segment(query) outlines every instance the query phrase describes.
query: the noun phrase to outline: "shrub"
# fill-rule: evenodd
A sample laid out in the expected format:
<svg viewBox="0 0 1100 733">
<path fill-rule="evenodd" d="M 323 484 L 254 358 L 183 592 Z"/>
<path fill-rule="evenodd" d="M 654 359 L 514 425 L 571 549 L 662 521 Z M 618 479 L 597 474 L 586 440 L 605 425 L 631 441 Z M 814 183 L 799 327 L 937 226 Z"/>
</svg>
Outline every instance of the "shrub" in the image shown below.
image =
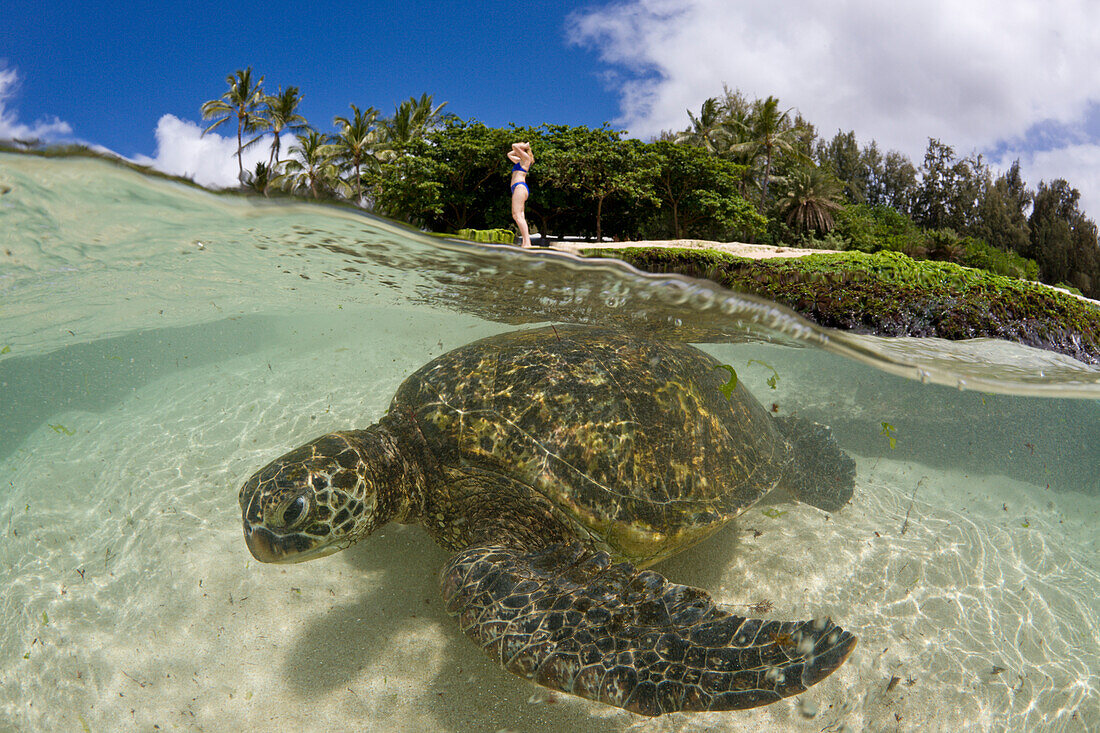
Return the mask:
<svg viewBox="0 0 1100 733">
<path fill-rule="evenodd" d="M 961 262 L 967 266 L 981 269 L 1006 276 L 1029 280 L 1038 280 L 1040 273 L 1039 265 L 1033 260 L 1024 257 L 1014 252 L 1002 250 L 987 244 L 984 240 L 971 237 L 966 237 L 961 240 L 965 253 Z"/>
<path fill-rule="evenodd" d="M 458 238 L 468 240 L 480 243 L 499 244 L 514 244 L 516 235 L 511 229 L 490 229 L 486 230 L 470 229 L 460 229 L 454 234 Z"/>
</svg>

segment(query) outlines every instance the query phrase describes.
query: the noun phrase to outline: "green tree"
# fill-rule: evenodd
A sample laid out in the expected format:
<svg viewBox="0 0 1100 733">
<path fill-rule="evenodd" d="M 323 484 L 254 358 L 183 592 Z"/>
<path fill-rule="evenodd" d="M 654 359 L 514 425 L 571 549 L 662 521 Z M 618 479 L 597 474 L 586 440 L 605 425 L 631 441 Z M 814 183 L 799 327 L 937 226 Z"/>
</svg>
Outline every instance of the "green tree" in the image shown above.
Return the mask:
<svg viewBox="0 0 1100 733">
<path fill-rule="evenodd" d="M 1031 203 L 1033 194 L 1027 189 L 1020 172 L 1019 160 L 1010 165 L 1010 169 L 991 182 L 987 179 L 978 204 L 976 236 L 1000 249 L 1024 254 L 1029 249 L 1030 239 L 1027 211 Z"/>
<path fill-rule="evenodd" d="M 829 142 L 819 141 L 815 151 L 815 157 L 819 165 L 827 169 L 843 183 L 845 197 L 849 203 L 857 204 L 866 202 L 868 185 L 871 172 L 868 165 L 868 155 L 861 151 L 856 140 L 854 131 L 843 133 L 839 131 Z M 877 147 L 872 154 L 878 156 Z"/>
<path fill-rule="evenodd" d="M 1100 250 L 1098 246 L 1096 225 L 1078 209 L 1080 192 L 1063 179 L 1057 179 L 1049 183 L 1040 182 L 1034 197 L 1034 206 L 1029 220 L 1030 236 L 1030 249 L 1028 255 L 1039 263 L 1042 281 L 1052 284 L 1065 283 L 1078 287 L 1086 295 L 1100 295 Z"/>
<path fill-rule="evenodd" d="M 737 192 L 742 168 L 710 154 L 695 146 L 657 142 L 648 146 L 656 159 L 652 187 L 661 207 L 654 213 L 658 218 L 669 220 L 668 229 L 657 234 L 657 238 L 672 237 L 678 239 L 686 237 L 731 239 L 751 237 L 765 230 L 766 220 Z"/>
<path fill-rule="evenodd" d="M 714 97 L 704 100 L 698 118 L 688 109 L 687 113 L 690 121 L 690 128 L 676 136 L 675 142 L 681 144 L 688 144 L 697 146 L 713 154 L 728 148 L 729 142 L 729 132 L 726 119 L 719 99 Z"/>
<path fill-rule="evenodd" d="M 954 149 L 930 137 L 924 161 L 920 169 L 921 179 L 914 204 L 913 219 L 921 225 L 928 228 L 941 228 L 947 226 L 948 214 L 948 201 L 953 183 L 952 172 L 954 161 Z"/>
<path fill-rule="evenodd" d="M 244 176 L 243 161 L 243 151 L 260 140 L 260 135 L 248 141 L 244 141 L 244 135 L 265 129 L 267 124 L 259 109 L 263 96 L 262 86 L 263 77 L 253 83 L 252 76 L 252 68 L 248 67 L 227 76 L 226 80 L 230 89 L 218 99 L 209 100 L 202 105 L 201 112 L 203 119 L 218 118 L 203 131 L 204 135 L 230 119 L 237 118 L 237 154 L 239 166 L 239 176 L 242 180 Z"/>
<path fill-rule="evenodd" d="M 297 108 L 302 99 L 297 87 L 291 86 L 284 90 L 281 87 L 276 95 L 264 95 L 263 100 L 263 109 L 259 112 L 266 120 L 268 129 L 272 132 L 273 137 L 269 159 L 267 166 L 268 170 L 274 170 L 278 166 L 281 143 L 281 136 L 284 132 L 288 131 L 296 135 L 305 131 L 308 125 L 304 117 L 297 113 Z"/>
<path fill-rule="evenodd" d="M 722 146 L 714 152 L 722 158 L 737 166 L 739 172 L 738 189 L 741 196 L 747 198 L 749 194 L 749 189 L 753 184 L 755 174 L 753 168 L 756 152 L 752 146 L 747 144 L 751 139 L 751 121 L 755 107 L 759 107 L 759 100 L 753 102 L 749 100 L 738 90 L 731 90 L 727 85 L 723 85 L 723 95 L 721 99 L 722 127 L 723 134 L 719 139 Z"/>
<path fill-rule="evenodd" d="M 952 228 L 958 233 L 971 233 L 975 231 L 979 201 L 987 168 L 980 158 L 956 160 L 953 148 L 935 139 L 930 138 L 913 204 L 912 216 L 917 223 L 929 229 Z"/>
<path fill-rule="evenodd" d="M 546 141 L 550 149 L 549 155 L 544 156 L 545 178 L 549 184 L 577 192 L 583 197 L 595 202 L 595 234 L 597 241 L 601 241 L 604 206 L 611 197 L 619 196 L 630 199 L 654 199 L 652 179 L 655 162 L 642 146 L 626 143 L 620 140 L 620 133 L 604 127 L 594 129 L 586 127 L 547 126 Z"/>
<path fill-rule="evenodd" d="M 910 216 L 913 208 L 913 200 L 916 196 L 917 178 L 917 169 L 908 157 L 898 151 L 891 151 L 884 158 L 880 175 L 876 176 L 877 184 L 874 188 L 874 193 L 868 196 L 868 203 L 875 205 L 885 205 L 906 216 Z"/>
<path fill-rule="evenodd" d="M 446 106 L 447 101 L 434 106 L 432 94 L 423 93 L 419 99 L 411 97 L 397 106 L 392 117 L 382 121 L 383 146 L 379 156 L 383 161 L 388 161 L 402 154 L 414 142 L 439 125 L 443 119 L 442 109 Z"/>
<path fill-rule="evenodd" d="M 296 136 L 297 144 L 290 148 L 291 157 L 285 161 L 283 173 L 275 180 L 284 185 L 289 191 L 297 193 L 307 191 L 315 198 L 333 194 L 339 181 L 339 169 L 333 161 L 334 151 L 326 136 L 314 130 L 309 130 L 307 134 Z"/>
<path fill-rule="evenodd" d="M 799 169 L 787 177 L 787 192 L 777 203 L 777 207 L 787 224 L 800 233 L 808 233 L 812 231 L 824 233 L 833 229 L 834 222 L 833 214 L 842 208 L 843 185 L 830 171 L 815 167 Z"/>
<path fill-rule="evenodd" d="M 386 163 L 382 167 L 377 203 L 382 212 L 436 230 L 454 231 L 465 228 L 492 228 L 506 225 L 509 218 L 506 155 L 513 134 L 509 131 L 488 127 L 481 123 L 448 118 L 439 129 L 429 131 L 423 138 L 410 142 L 405 154 Z M 536 147 L 536 161 L 540 152 Z"/>
<path fill-rule="evenodd" d="M 256 192 L 266 196 L 269 188 L 272 183 L 271 169 L 262 161 L 257 161 L 254 171 L 246 171 L 242 178 L 242 184 L 245 188 Z"/>
<path fill-rule="evenodd" d="M 752 160 L 763 159 L 760 207 L 765 211 L 772 166 L 777 156 L 786 155 L 796 158 L 805 158 L 797 147 L 800 140 L 800 131 L 792 125 L 790 118 L 790 110 L 780 113 L 778 109 L 778 99 L 770 95 L 756 107 L 751 117 L 748 131 L 749 141 L 735 144 L 730 147 L 732 152 L 747 152 Z"/>
<path fill-rule="evenodd" d="M 332 149 L 336 159 L 346 167 L 351 177 L 350 182 L 345 179 L 348 190 L 354 194 L 355 205 L 363 205 L 362 185 L 364 165 L 378 163 L 372 153 L 379 144 L 382 136 L 375 123 L 379 113 L 372 106 L 361 112 L 356 105 L 350 104 L 353 114 L 351 118 L 336 115 L 333 124 L 339 129 L 332 143 Z"/>
</svg>

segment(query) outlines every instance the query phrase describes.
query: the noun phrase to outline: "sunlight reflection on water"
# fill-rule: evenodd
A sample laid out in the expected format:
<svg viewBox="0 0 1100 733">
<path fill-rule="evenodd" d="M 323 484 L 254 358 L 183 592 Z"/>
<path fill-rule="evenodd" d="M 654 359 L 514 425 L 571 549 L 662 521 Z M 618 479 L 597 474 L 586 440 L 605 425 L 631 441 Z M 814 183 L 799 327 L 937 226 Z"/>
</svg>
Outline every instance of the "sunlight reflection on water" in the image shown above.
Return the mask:
<svg viewBox="0 0 1100 733">
<path fill-rule="evenodd" d="M 438 354 L 491 333 L 548 321 L 615 324 L 644 336 L 690 340 L 731 365 L 762 404 L 829 423 L 858 464 L 855 502 L 831 517 L 803 505 L 786 505 L 780 518 L 751 509 L 736 526 L 660 567 L 670 578 L 703 586 L 735 609 L 767 598 L 781 619 L 827 613 L 862 639 L 850 662 L 807 694 L 821 711 L 812 726 L 913 730 L 1090 729 L 1100 726 L 1100 529 L 1100 493 L 1095 446 L 1100 437 L 1100 370 L 1061 356 L 998 342 L 868 338 L 817 328 L 776 305 L 685 278 L 645 276 L 619 264 L 450 243 L 344 209 L 217 196 L 89 159 L 46 159 L 0 154 L 0 277 L 0 531 L 0 609 L 10 621 L 0 629 L 0 728 L 41 730 L 121 727 L 367 729 L 705 730 L 735 722 L 755 730 L 795 730 L 807 725 L 793 700 L 750 711 L 646 720 L 581 700 L 533 698 L 529 685 L 497 669 L 460 635 L 439 602 L 435 575 L 447 556 L 416 529 L 393 526 L 339 556 L 288 568 L 257 567 L 242 542 L 235 494 L 243 479 L 274 456 L 329 430 L 365 427 L 379 418 L 402 378 Z M 896 447 L 882 433 L 886 421 L 896 430 Z"/>
</svg>

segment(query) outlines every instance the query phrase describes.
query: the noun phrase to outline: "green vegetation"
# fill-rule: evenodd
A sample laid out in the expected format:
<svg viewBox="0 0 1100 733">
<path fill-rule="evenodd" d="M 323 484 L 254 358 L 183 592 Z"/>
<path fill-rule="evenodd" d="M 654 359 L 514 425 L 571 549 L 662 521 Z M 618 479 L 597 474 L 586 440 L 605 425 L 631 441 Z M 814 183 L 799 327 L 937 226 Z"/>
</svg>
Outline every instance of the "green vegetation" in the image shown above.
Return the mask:
<svg viewBox="0 0 1100 733">
<path fill-rule="evenodd" d="M 1037 279 L 1092 298 L 1100 297 L 1100 256 L 1096 224 L 1079 210 L 1080 193 L 1061 178 L 1028 188 L 1017 163 L 996 177 L 980 156 L 959 157 L 950 146 L 932 138 L 920 167 L 898 152 L 881 152 L 874 141 L 860 147 L 853 131 L 819 139 L 812 124 L 791 110 L 781 112 L 777 99 L 751 100 L 732 90 L 705 101 L 698 115 L 688 112 L 689 127 L 649 142 L 627 139 L 614 129 L 548 125 L 500 129 L 446 115 L 427 93 L 399 103 L 388 118 L 372 107 L 350 106 L 351 114 L 334 118 L 332 133 L 316 130 L 296 111 L 303 97 L 295 86 L 268 95 L 250 67 L 227 76 L 228 91 L 200 107 L 210 131 L 235 120 L 241 187 L 218 194 L 303 196 L 367 209 L 433 232 L 447 232 L 472 241 L 511 243 L 507 150 L 513 141 L 530 140 L 537 160 L 526 214 L 544 237 L 734 240 L 844 250 L 843 254 L 770 261 L 747 260 L 709 251 L 665 249 L 590 250 L 587 254 L 619 257 L 642 269 L 707 277 L 728 287 L 778 300 L 822 325 L 886 335 L 935 336 L 952 339 L 990 336 L 1055 350 L 1092 363 L 1100 361 L 1100 311 L 1070 297 L 1024 282 Z M 190 186 L 194 183 L 71 144 L 44 148 L 29 143 L 0 141 L 0 149 L 49 157 L 82 154 Z M 253 170 L 243 169 L 243 151 L 266 141 L 271 148 Z M 279 133 L 295 135 L 285 150 Z M 60 434 L 71 434 L 65 426 L 49 426 Z"/>
<path fill-rule="evenodd" d="M 821 325 L 889 336 L 934 336 L 952 340 L 980 337 L 994 337 L 1060 352 L 1090 363 L 1100 363 L 1100 310 L 1074 297 L 1036 284 L 946 262 L 916 261 L 898 252 L 815 254 L 804 257 L 755 260 L 710 250 L 669 248 L 584 249 L 583 255 L 620 258 L 642 270 L 658 273 L 678 273 L 707 278 L 732 289 L 759 295 L 782 303 Z"/>
<path fill-rule="evenodd" d="M 997 274 L 1068 286 L 1092 297 L 1100 297 L 1100 254 L 1096 225 L 1078 209 L 1079 192 L 1062 179 L 1041 183 L 1032 191 L 1022 179 L 1018 162 L 996 177 L 980 156 L 958 157 L 952 147 L 933 138 L 919 167 L 898 151 L 881 152 L 874 140 L 861 147 L 853 131 L 838 131 L 831 139 L 819 138 L 813 125 L 792 108 L 783 111 L 776 97 L 751 100 L 731 89 L 704 101 L 698 115 L 689 111 L 687 129 L 663 133 L 652 143 L 629 139 L 613 129 L 549 125 L 500 129 L 446 115 L 427 93 L 404 101 L 386 119 L 372 107 L 334 120 L 334 134 L 313 130 L 296 111 L 302 98 L 295 86 L 267 96 L 249 68 L 227 76 L 228 92 L 202 105 L 203 117 L 214 121 L 207 130 L 236 119 L 241 186 L 266 195 L 279 191 L 316 198 L 337 198 L 432 231 L 489 230 L 510 225 L 506 150 L 516 140 L 530 140 L 537 160 L 527 214 L 544 236 L 577 235 L 590 238 L 735 240 L 876 253 L 886 251 L 984 269 Z M 243 170 L 242 152 L 271 135 L 271 154 L 252 171 Z M 280 159 L 280 131 L 297 136 L 287 158 Z"/>
<path fill-rule="evenodd" d="M 455 233 L 455 237 L 480 243 L 499 244 L 513 244 L 515 241 L 515 233 L 509 229 L 494 229 L 488 230 L 466 229 L 460 229 Z"/>
<path fill-rule="evenodd" d="M 262 87 L 263 79 L 262 75 L 255 83 L 252 79 L 252 69 L 249 67 L 228 76 L 226 80 L 230 89 L 219 98 L 208 101 L 201 106 L 201 112 L 204 119 L 217 118 L 204 132 L 209 132 L 229 120 L 237 119 L 237 153 L 240 175 L 243 180 L 243 151 L 260 141 L 259 135 L 246 142 L 243 138 L 244 135 L 262 131 L 270 126 L 269 122 L 259 111 L 264 98 Z"/>
<path fill-rule="evenodd" d="M 896 428 L 891 424 L 887 422 L 881 422 L 882 429 L 880 434 L 885 435 L 888 439 L 891 450 L 896 448 L 896 435 L 895 437 Z"/>
<path fill-rule="evenodd" d="M 779 374 L 775 368 L 763 361 L 753 359 L 748 361 L 748 365 L 759 364 L 772 372 L 771 376 L 767 377 L 766 384 L 773 390 L 777 389 L 777 384 L 779 380 Z"/>
<path fill-rule="evenodd" d="M 723 394 L 727 401 L 731 400 L 733 392 L 736 388 L 738 377 L 736 371 L 731 365 L 725 364 L 721 364 L 714 367 L 714 370 L 725 369 L 729 374 L 729 379 L 726 383 L 719 387 L 719 391 Z"/>
</svg>

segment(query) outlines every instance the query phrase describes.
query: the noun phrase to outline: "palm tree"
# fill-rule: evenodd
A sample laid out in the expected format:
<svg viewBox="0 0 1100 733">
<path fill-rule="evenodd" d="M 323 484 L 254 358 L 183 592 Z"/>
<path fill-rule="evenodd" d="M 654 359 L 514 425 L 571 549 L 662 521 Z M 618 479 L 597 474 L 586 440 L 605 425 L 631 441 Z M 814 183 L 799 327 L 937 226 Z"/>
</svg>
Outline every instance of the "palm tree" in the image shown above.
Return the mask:
<svg viewBox="0 0 1100 733">
<path fill-rule="evenodd" d="M 833 212 L 842 209 L 843 185 L 837 178 L 821 168 L 811 167 L 794 171 L 787 178 L 788 188 L 786 193 L 777 203 L 780 212 L 785 214 L 786 223 L 800 232 L 816 231 L 827 232 L 833 228 L 834 223 Z"/>
<path fill-rule="evenodd" d="M 221 116 L 203 131 L 204 135 L 235 116 L 238 122 L 237 129 L 239 176 L 243 180 L 243 150 L 256 143 L 260 139 L 260 135 L 247 142 L 243 142 L 243 135 L 265 129 L 267 125 L 266 120 L 259 114 L 258 109 L 263 97 L 262 87 L 263 76 L 253 84 L 252 77 L 252 67 L 239 71 L 227 76 L 228 90 L 221 98 L 207 101 L 200 107 L 203 120 Z"/>
<path fill-rule="evenodd" d="M 274 170 L 278 163 L 281 144 L 281 134 L 287 130 L 297 135 L 304 131 L 309 126 L 304 117 L 297 113 L 297 107 L 301 103 L 302 98 L 297 87 L 292 86 L 283 91 L 281 87 L 277 95 L 265 95 L 263 99 L 264 107 L 261 113 L 266 120 L 273 137 L 271 152 L 267 166 L 269 170 Z"/>
<path fill-rule="evenodd" d="M 268 165 L 262 161 L 257 161 L 254 172 L 252 171 L 245 172 L 242 178 L 242 184 L 245 188 L 250 189 L 267 197 L 268 189 L 273 180 L 272 172 Z"/>
<path fill-rule="evenodd" d="M 340 129 L 333 144 L 336 157 L 352 167 L 352 179 L 356 205 L 362 202 L 361 166 L 368 161 L 375 161 L 372 152 L 381 140 L 381 134 L 375 125 L 379 112 L 372 107 L 368 107 L 365 111 L 361 112 L 356 105 L 352 104 L 353 115 L 351 119 L 339 116 L 334 118 L 334 124 Z"/>
<path fill-rule="evenodd" d="M 712 154 L 717 153 L 721 149 L 728 147 L 729 134 L 723 118 L 723 111 L 718 99 L 713 97 L 705 100 L 697 118 L 690 110 L 686 110 L 691 123 L 690 129 L 677 136 L 675 142 L 679 144 L 688 143 L 702 147 Z"/>
<path fill-rule="evenodd" d="M 778 99 L 769 95 L 754 111 L 749 122 L 749 140 L 732 146 L 730 151 L 747 153 L 753 161 L 764 156 L 764 167 L 762 180 L 761 211 L 765 208 L 773 161 L 777 155 L 789 155 L 799 160 L 804 160 L 805 156 L 798 150 L 799 129 L 790 124 L 790 109 L 782 113 L 778 113 Z"/>
<path fill-rule="evenodd" d="M 330 192 L 339 180 L 337 167 L 333 161 L 333 149 L 326 136 L 314 130 L 309 130 L 307 134 L 296 136 L 298 143 L 290 148 L 291 157 L 285 161 L 283 173 L 276 177 L 275 181 L 284 184 L 288 190 L 294 192 L 308 189 L 316 199 L 324 193 Z"/>
<path fill-rule="evenodd" d="M 433 106 L 433 96 L 424 92 L 419 99 L 411 97 L 396 107 L 393 117 L 382 122 L 385 146 L 379 157 L 385 160 L 392 160 L 408 148 L 411 143 L 439 124 L 443 117 L 441 112 L 447 101 Z"/>
</svg>

